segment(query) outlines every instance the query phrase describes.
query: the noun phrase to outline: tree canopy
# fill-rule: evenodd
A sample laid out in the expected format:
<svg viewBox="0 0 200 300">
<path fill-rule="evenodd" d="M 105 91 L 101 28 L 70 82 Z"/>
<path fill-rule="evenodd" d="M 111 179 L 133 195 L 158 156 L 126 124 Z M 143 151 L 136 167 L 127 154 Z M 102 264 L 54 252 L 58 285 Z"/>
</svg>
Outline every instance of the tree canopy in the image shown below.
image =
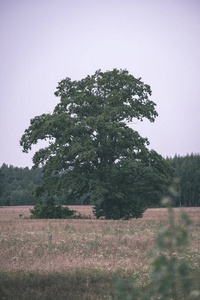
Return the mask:
<svg viewBox="0 0 200 300">
<path fill-rule="evenodd" d="M 145 117 L 152 123 L 158 115 L 155 109 L 156 104 L 149 99 L 151 92 L 150 86 L 142 82 L 141 78 L 137 79 L 126 70 L 113 69 L 112 71 L 102 72 L 98 70 L 95 74 L 78 81 L 73 81 L 69 78 L 62 80 L 58 86 L 55 95 L 61 99 L 56 106 L 52 114 L 43 114 L 32 119 L 29 128 L 25 130 L 20 142 L 24 152 L 28 152 L 39 140 L 48 140 L 48 146 L 37 151 L 32 159 L 35 167 L 43 166 L 43 184 L 37 191 L 38 195 L 43 192 L 48 192 L 49 197 L 62 194 L 70 201 L 83 197 L 86 203 L 95 202 L 95 213 L 97 217 L 104 217 L 108 219 L 127 219 L 135 217 L 141 217 L 146 208 L 159 202 L 164 190 L 171 180 L 173 172 L 169 164 L 158 154 L 154 151 L 149 151 L 147 147 L 149 143 L 148 139 L 140 136 L 138 132 L 130 128 L 129 124 L 135 119 L 142 121 Z"/>
</svg>

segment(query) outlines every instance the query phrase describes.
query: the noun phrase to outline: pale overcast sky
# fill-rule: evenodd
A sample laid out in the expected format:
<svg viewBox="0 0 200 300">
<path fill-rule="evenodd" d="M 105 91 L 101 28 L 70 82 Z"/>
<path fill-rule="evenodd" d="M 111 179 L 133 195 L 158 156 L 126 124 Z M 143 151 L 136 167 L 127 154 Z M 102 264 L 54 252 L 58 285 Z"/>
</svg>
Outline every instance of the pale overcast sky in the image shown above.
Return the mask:
<svg viewBox="0 0 200 300">
<path fill-rule="evenodd" d="M 159 115 L 155 123 L 143 122 L 134 124 L 133 128 L 150 141 L 150 147 L 165 157 L 177 154 L 184 155 L 192 153 L 200 153 L 200 138 L 199 134 L 200 126 L 200 0 L 33 0 L 0 0 L 0 143 L 0 167 L 3 163 L 21 167 L 32 166 L 32 158 L 34 151 L 29 154 L 23 154 L 19 142 L 24 131 L 29 125 L 30 119 L 43 113 L 52 112 L 59 99 L 54 96 L 58 82 L 67 77 L 77 80 L 93 74 L 98 68 L 104 71 L 116 68 L 126 68 L 135 78 L 142 77 L 143 81 L 151 86 L 153 93 L 151 99 L 156 102 Z"/>
</svg>

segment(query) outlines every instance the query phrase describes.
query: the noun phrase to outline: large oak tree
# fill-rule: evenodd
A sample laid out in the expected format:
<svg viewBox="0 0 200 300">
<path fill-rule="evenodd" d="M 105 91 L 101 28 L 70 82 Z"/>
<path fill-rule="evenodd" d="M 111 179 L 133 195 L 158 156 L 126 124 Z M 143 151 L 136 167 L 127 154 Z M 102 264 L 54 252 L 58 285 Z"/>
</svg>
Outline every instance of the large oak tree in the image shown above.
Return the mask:
<svg viewBox="0 0 200 300">
<path fill-rule="evenodd" d="M 60 99 L 52 114 L 43 114 L 31 120 L 29 128 L 25 130 L 20 142 L 24 152 L 28 152 L 39 140 L 48 140 L 48 146 L 36 152 L 33 158 L 34 167 L 43 166 L 43 177 L 44 183 L 37 192 L 48 192 L 49 197 L 61 194 L 65 194 L 68 201 L 83 197 L 86 203 L 95 203 L 95 213 L 97 217 L 104 217 L 108 219 L 125 219 L 141 217 L 146 208 L 159 202 L 167 185 L 169 184 L 172 177 L 172 169 L 164 159 L 154 151 L 149 151 L 147 147 L 149 143 L 147 138 L 142 138 L 137 131 L 130 128 L 129 123 L 136 119 L 141 121 L 146 118 L 153 123 L 157 115 L 155 108 L 156 104 L 149 99 L 151 92 L 150 86 L 143 83 L 141 78 L 137 79 L 126 70 L 114 70 L 105 72 L 96 71 L 94 75 L 87 77 L 79 81 L 73 81 L 69 78 L 62 80 L 59 84 L 55 93 Z"/>
</svg>

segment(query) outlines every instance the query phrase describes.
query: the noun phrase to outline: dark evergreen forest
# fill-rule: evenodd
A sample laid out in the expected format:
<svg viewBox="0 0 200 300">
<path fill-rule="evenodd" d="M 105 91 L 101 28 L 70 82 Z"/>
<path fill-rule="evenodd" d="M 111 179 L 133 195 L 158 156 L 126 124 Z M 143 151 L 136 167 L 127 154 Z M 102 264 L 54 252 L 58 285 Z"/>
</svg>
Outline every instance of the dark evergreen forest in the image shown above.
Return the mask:
<svg viewBox="0 0 200 300">
<path fill-rule="evenodd" d="M 168 158 L 168 160 L 175 170 L 175 172 L 174 177 L 179 179 L 179 183 L 177 185 L 178 192 L 178 196 L 175 199 L 175 206 L 180 206 L 191 207 L 200 206 L 200 155 L 198 154 L 193 154 L 182 157 L 177 155 L 173 158 Z"/>
<path fill-rule="evenodd" d="M 10 166 L 3 164 L 0 168 L 0 205 L 3 206 L 28 205 L 33 205 L 39 200 L 34 194 L 35 187 L 42 184 L 42 168 L 35 169 L 23 168 L 15 167 L 11 165 Z M 180 206 L 191 207 L 200 206 L 200 155 L 196 154 L 193 154 L 182 157 L 177 155 L 173 158 L 166 158 L 168 160 L 175 170 L 174 177 L 179 179 L 177 186 L 178 191 L 178 195 L 175 199 L 175 206 Z M 65 196 L 61 196 L 56 199 L 56 204 L 83 204 L 83 199 L 81 199 L 75 203 L 68 202 Z"/>
<path fill-rule="evenodd" d="M 34 190 L 36 186 L 42 184 L 42 170 L 40 169 L 30 170 L 28 167 L 24 168 L 15 167 L 11 165 L 10 166 L 3 164 L 0 169 L 0 205 L 6 206 L 23 205 L 31 205 L 35 204 L 38 200 L 34 195 Z"/>
</svg>

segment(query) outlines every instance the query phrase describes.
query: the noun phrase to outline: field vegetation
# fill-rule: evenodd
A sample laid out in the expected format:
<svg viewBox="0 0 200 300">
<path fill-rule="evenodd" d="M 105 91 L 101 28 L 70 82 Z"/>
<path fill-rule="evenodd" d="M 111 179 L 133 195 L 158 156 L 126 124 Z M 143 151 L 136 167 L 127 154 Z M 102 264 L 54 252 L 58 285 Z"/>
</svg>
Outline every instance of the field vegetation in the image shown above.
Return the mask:
<svg viewBox="0 0 200 300">
<path fill-rule="evenodd" d="M 118 299 L 116 290 L 115 279 L 119 278 L 127 282 L 131 279 L 136 279 L 136 288 L 140 290 L 147 288 L 149 281 L 149 276 L 151 268 L 148 262 L 148 254 L 154 245 L 158 231 L 165 225 L 167 216 L 167 209 L 163 208 L 147 209 L 142 219 L 133 219 L 128 221 L 116 220 L 98 220 L 93 217 L 91 206 L 77 206 L 69 207 L 88 217 L 88 219 L 74 219 L 52 220 L 30 219 L 30 206 L 24 207 L 0 207 L 0 217 L 1 231 L 0 240 L 1 244 L 0 291 L 0 299 Z M 189 247 L 184 248 L 180 258 L 187 261 L 192 271 L 191 276 L 194 283 L 198 285 L 200 273 L 200 208 L 188 208 L 186 210 L 193 223 L 190 227 L 189 233 L 191 242 Z M 181 209 L 175 207 L 175 222 Z"/>
</svg>

